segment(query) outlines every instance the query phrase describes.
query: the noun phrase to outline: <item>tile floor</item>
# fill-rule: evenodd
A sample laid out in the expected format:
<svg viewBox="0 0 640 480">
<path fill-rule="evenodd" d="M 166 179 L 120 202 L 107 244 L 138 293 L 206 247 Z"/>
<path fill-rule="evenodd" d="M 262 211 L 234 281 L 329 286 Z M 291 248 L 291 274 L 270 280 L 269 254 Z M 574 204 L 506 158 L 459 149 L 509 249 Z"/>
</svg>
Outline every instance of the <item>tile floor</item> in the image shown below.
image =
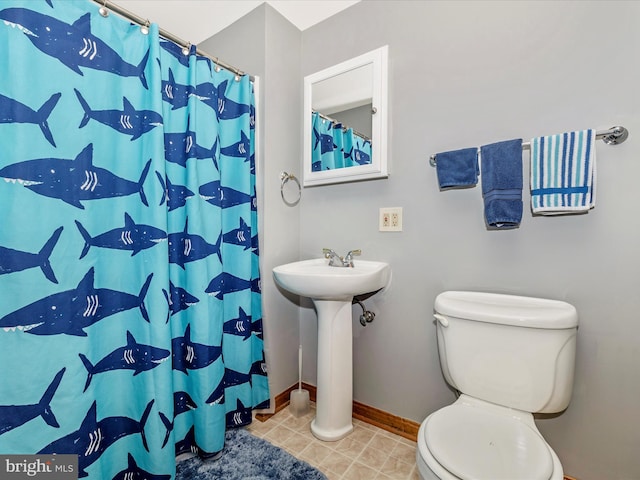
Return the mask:
<svg viewBox="0 0 640 480">
<path fill-rule="evenodd" d="M 251 433 L 285 450 L 322 471 L 331 480 L 375 480 L 386 479 L 419 480 L 415 459 L 416 443 L 361 421 L 354 419 L 354 431 L 342 440 L 335 442 L 323 442 L 315 438 L 310 431 L 310 424 L 315 415 L 315 406 L 312 402 L 312 411 L 303 417 L 293 417 L 287 406 L 264 423 L 256 420 L 247 428 Z"/>
</svg>

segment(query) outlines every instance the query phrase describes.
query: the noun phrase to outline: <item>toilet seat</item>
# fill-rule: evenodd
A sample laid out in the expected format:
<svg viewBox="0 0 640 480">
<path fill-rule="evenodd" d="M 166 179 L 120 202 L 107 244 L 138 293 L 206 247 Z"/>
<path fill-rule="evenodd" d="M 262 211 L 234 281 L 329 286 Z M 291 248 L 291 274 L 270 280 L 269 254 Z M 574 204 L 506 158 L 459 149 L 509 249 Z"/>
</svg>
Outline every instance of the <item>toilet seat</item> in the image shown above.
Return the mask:
<svg viewBox="0 0 640 480">
<path fill-rule="evenodd" d="M 461 480 L 492 479 L 490 480 L 522 478 L 529 480 L 549 480 L 554 471 L 554 461 L 549 447 L 539 433 L 516 415 L 509 415 L 510 410 L 504 407 L 494 406 L 487 408 L 472 404 L 457 402 L 430 415 L 424 426 L 424 440 L 429 451 L 442 468 Z"/>
</svg>

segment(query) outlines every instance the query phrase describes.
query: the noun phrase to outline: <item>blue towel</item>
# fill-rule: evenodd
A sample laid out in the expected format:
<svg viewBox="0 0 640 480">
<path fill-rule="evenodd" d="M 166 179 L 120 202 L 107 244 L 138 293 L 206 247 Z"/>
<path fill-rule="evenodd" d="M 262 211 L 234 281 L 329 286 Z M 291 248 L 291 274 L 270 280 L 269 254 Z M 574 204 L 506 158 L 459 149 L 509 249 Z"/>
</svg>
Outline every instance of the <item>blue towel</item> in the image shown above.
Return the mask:
<svg viewBox="0 0 640 480">
<path fill-rule="evenodd" d="M 533 213 L 549 215 L 586 212 L 595 206 L 595 183 L 596 179 L 595 156 L 595 130 L 584 130 L 556 135 L 535 138 L 531 140 L 531 205 Z"/>
<path fill-rule="evenodd" d="M 436 156 L 436 168 L 439 185 L 441 189 L 456 187 L 467 187 L 476 186 L 479 172 L 476 148 L 466 148 L 460 150 L 438 153 Z"/>
<path fill-rule="evenodd" d="M 486 222 L 489 227 L 499 229 L 515 228 L 519 226 L 522 218 L 523 205 L 522 198 L 523 179 L 522 154 L 522 138 L 481 146 L 481 158 L 482 170 L 481 177 L 485 216 Z"/>
</svg>

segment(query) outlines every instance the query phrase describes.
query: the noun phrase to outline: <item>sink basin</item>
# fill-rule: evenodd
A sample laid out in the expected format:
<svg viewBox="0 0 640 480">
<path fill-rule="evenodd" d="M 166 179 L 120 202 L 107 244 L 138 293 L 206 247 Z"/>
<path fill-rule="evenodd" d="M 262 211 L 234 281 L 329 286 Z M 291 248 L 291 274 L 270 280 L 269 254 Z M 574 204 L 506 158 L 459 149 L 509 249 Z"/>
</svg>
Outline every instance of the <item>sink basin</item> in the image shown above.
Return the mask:
<svg viewBox="0 0 640 480">
<path fill-rule="evenodd" d="M 387 263 L 375 261 L 355 260 L 354 267 L 336 267 L 328 265 L 328 259 L 319 258 L 290 263 L 273 268 L 274 278 L 279 285 L 292 293 L 318 300 L 350 300 L 353 296 L 376 291 L 388 285 L 391 275 L 391 268 Z"/>
<path fill-rule="evenodd" d="M 354 296 L 376 291 L 387 286 L 391 279 L 391 268 L 387 263 L 374 261 L 354 260 L 354 268 L 329 266 L 327 259 L 320 258 L 286 264 L 274 268 L 273 273 L 276 283 L 289 292 L 312 299 L 318 317 L 318 351 L 317 374 L 316 416 L 310 424 L 311 431 L 316 438 L 325 441 L 337 441 L 349 434 L 353 430 L 352 417 L 353 394 L 352 329 L 352 301 Z"/>
</svg>

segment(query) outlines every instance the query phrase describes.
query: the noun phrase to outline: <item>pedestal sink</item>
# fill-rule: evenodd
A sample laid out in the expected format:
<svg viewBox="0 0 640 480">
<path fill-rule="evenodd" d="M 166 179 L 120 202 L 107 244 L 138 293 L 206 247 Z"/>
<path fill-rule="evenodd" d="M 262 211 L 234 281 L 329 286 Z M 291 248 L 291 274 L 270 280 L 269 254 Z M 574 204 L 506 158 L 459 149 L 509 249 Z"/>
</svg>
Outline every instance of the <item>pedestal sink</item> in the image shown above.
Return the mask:
<svg viewBox="0 0 640 480">
<path fill-rule="evenodd" d="M 354 296 L 376 291 L 387 286 L 391 278 L 391 267 L 386 263 L 382 262 L 358 260 L 354 262 L 354 267 L 341 267 L 329 266 L 327 260 L 322 258 L 296 262 L 274 267 L 273 272 L 276 283 L 291 293 L 311 298 L 315 306 L 318 318 L 318 343 L 316 416 L 311 425 L 311 430 L 314 436 L 325 441 L 336 441 L 346 436 L 353 430 L 352 419 L 353 385 L 352 348 L 352 322 L 351 305 Z"/>
</svg>

